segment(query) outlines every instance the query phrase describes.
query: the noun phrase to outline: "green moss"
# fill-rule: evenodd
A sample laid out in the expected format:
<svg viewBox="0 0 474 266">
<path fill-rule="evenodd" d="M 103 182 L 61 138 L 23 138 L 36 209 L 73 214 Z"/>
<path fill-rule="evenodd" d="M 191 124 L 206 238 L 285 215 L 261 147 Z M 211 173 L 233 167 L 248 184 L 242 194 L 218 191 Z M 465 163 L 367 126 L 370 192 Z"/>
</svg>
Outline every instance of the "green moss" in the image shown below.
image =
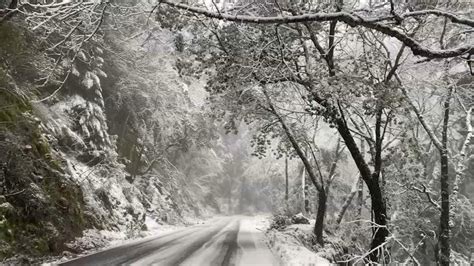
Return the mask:
<svg viewBox="0 0 474 266">
<path fill-rule="evenodd" d="M 4 88 L 6 87 L 8 83 L 7 80 L 7 76 L 5 72 L 1 67 L 0 65 L 0 88 Z"/>
<path fill-rule="evenodd" d="M 31 112 L 32 108 L 30 104 L 25 100 L 4 88 L 0 87 L 0 129 L 3 128 L 10 127 L 8 128 L 14 127 L 18 125 L 17 123 L 22 119 L 23 113 L 27 112 Z"/>
<path fill-rule="evenodd" d="M 38 127 L 35 122 L 25 118 L 24 113 L 32 113 L 32 107 L 28 101 L 6 90 L 0 88 L 0 130 L 3 129 L 15 130 L 22 124 L 25 131 L 31 134 L 31 138 L 30 142 L 36 153 L 40 156 L 49 160 L 54 169 L 58 170 L 62 169 L 60 163 L 54 160 L 51 155 L 51 149 L 49 143 L 43 137 Z"/>
<path fill-rule="evenodd" d="M 28 211 L 29 218 L 25 217 L 24 207 L 17 206 L 14 213 L 10 213 L 4 215 L 0 212 L 0 239 L 9 243 L 10 249 L 0 250 L 0 257 L 9 257 L 19 252 L 35 256 L 49 255 L 64 250 L 64 243 L 79 235 L 82 230 L 87 226 L 87 222 L 84 216 L 84 205 L 81 191 L 76 185 L 63 180 L 62 177 L 46 169 L 37 169 L 34 171 L 40 171 L 45 178 L 41 185 L 42 193 L 46 200 L 45 202 L 40 204 L 42 208 Z M 25 197 L 30 198 L 35 195 L 24 194 Z"/>
<path fill-rule="evenodd" d="M 29 103 L 5 90 L 0 90 L 0 120 L 9 124 L 0 124 L 0 133 L 10 136 L 8 142 L 0 142 L 0 150 L 7 149 L 13 151 L 1 160 L 11 162 L 8 174 L 4 177 L 14 183 L 17 190 L 25 189 L 25 192 L 15 197 L 3 199 L 10 202 L 14 207 L 14 213 L 0 210 L 0 258 L 9 257 L 16 254 L 25 254 L 33 256 L 41 256 L 59 252 L 65 249 L 64 243 L 79 235 L 88 224 L 84 211 L 84 203 L 82 193 L 79 186 L 63 178 L 62 174 L 64 165 L 56 156 L 47 139 L 43 138 L 43 133 L 35 120 L 24 113 L 33 112 Z M 30 183 L 35 183 L 40 190 L 29 194 Z M 36 180 L 31 178 L 32 174 L 44 177 L 41 181 Z M 25 145 L 30 145 L 32 150 L 24 150 Z"/>
<path fill-rule="evenodd" d="M 1 53 L 8 54 L 13 57 L 21 55 L 26 49 L 26 39 L 24 33 L 20 31 L 16 25 L 12 23 L 2 23 L 0 26 L 0 48 L 4 51 Z"/>
<path fill-rule="evenodd" d="M 10 225 L 9 227 L 8 221 L 5 217 L 4 215 L 0 215 L 0 239 L 8 240 L 11 236 L 9 231 Z"/>
<path fill-rule="evenodd" d="M 9 68 L 15 70 L 15 72 L 26 73 L 25 71 L 30 70 L 32 63 L 31 59 L 37 55 L 37 49 L 35 48 L 33 39 L 29 36 L 27 31 L 17 25 L 13 23 L 0 23 L 0 59 L 8 64 Z M 1 74 L 0 76 L 0 82 L 1 80 Z"/>
<path fill-rule="evenodd" d="M 43 137 L 39 134 L 33 134 L 32 138 L 32 142 L 39 156 L 40 156 L 44 158 L 51 159 L 51 152 L 49 144 L 45 139 L 44 141 Z"/>
<path fill-rule="evenodd" d="M 25 94 L 34 93 L 28 88 L 32 89 L 44 65 L 50 61 L 39 51 L 38 46 L 29 34 L 19 26 L 12 23 L 7 22 L 0 24 L 0 135 L 9 141 L 0 141 L 0 164 L 9 162 L 9 170 L 4 177 L 14 187 L 14 191 L 26 191 L 13 197 L 0 198 L 0 205 L 7 202 L 14 207 L 12 212 L 5 208 L 0 208 L 0 259 L 20 254 L 38 256 L 56 254 L 65 249 L 65 243 L 80 235 L 83 229 L 92 223 L 92 219 L 86 216 L 83 195 L 79 186 L 63 177 L 64 164 L 57 156 L 35 120 L 28 114 L 33 114 L 33 109 L 28 100 L 15 93 L 12 84 L 16 84 Z M 45 92 L 57 88 L 53 84 L 49 84 Z M 1 154 L 5 149 L 11 152 Z M 25 149 L 28 144 L 32 149 Z M 44 177 L 38 180 L 37 176 Z"/>
<path fill-rule="evenodd" d="M 51 157 L 50 156 L 49 160 L 51 167 L 56 170 L 62 173 L 63 172 L 62 163 L 59 161 Z"/>
<path fill-rule="evenodd" d="M 0 236 L 2 236 L 2 240 L 9 242 L 11 246 L 21 247 L 22 246 L 28 248 L 28 252 L 32 255 L 39 256 L 45 255 L 51 252 L 49 245 L 50 237 L 45 230 L 41 228 L 38 224 L 25 223 L 19 220 L 14 222 L 8 222 L 8 220 L 4 220 L 4 222 L 0 224 Z M 18 253 L 13 249 L 6 249 L 0 251 L 0 257 L 10 257 Z"/>
<path fill-rule="evenodd" d="M 43 238 L 36 238 L 38 239 L 34 239 L 34 244 L 33 246 L 38 253 L 41 254 L 47 254 L 49 251 L 49 245 L 47 240 Z"/>
</svg>

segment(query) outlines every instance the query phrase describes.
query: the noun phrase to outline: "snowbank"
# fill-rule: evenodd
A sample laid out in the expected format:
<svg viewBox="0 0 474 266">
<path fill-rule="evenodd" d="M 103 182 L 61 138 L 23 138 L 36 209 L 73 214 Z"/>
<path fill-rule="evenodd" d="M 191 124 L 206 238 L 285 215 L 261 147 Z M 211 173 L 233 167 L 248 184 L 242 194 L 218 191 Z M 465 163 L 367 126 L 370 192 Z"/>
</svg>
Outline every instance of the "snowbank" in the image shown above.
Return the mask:
<svg viewBox="0 0 474 266">
<path fill-rule="evenodd" d="M 329 261 L 321 256 L 305 247 L 303 243 L 299 240 L 303 237 L 311 237 L 312 233 L 312 226 L 309 224 L 294 224 L 296 225 L 291 225 L 281 231 L 273 229 L 269 230 L 266 234 L 272 251 L 278 256 L 281 261 L 282 265 L 287 265 L 291 266 L 295 265 L 318 265 L 316 266 L 332 265 Z"/>
<path fill-rule="evenodd" d="M 278 265 L 278 262 L 275 257 L 276 254 L 268 248 L 268 242 L 264 234 L 265 230 L 267 230 L 269 226 L 269 221 L 268 216 L 259 215 L 254 217 L 245 217 L 241 219 L 238 238 L 239 252 L 236 257 L 236 265 L 240 265 L 244 266 L 251 265 L 257 265 L 261 266 L 270 265 Z"/>
</svg>

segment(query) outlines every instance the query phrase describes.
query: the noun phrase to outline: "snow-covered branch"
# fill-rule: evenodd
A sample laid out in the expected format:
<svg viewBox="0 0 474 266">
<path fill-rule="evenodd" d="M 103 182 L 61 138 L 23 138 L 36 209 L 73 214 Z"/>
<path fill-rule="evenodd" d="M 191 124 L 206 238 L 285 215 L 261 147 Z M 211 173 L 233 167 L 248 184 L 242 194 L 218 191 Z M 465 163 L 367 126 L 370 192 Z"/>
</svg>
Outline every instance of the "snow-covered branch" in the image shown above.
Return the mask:
<svg viewBox="0 0 474 266">
<path fill-rule="evenodd" d="M 298 15 L 284 16 L 258 16 L 236 15 L 220 12 L 215 12 L 201 8 L 168 0 L 164 0 L 159 2 L 189 12 L 212 18 L 240 23 L 269 24 L 283 24 L 296 23 L 337 21 L 342 22 L 352 27 L 359 26 L 375 30 L 397 39 L 411 49 L 414 55 L 432 58 L 447 58 L 459 56 L 466 54 L 474 54 L 474 45 L 470 44 L 450 49 L 431 49 L 423 46 L 413 38 L 392 26 L 380 23 L 383 21 L 389 22 L 395 19 L 394 15 L 384 17 L 366 18 L 354 13 L 343 12 L 323 13 L 314 13 Z M 433 10 L 423 10 L 421 11 L 411 12 L 401 15 L 397 15 L 398 20 L 410 17 L 414 17 L 430 15 L 442 16 L 448 18 L 454 23 L 474 27 L 474 20 L 463 18 L 457 15 L 443 11 Z"/>
<path fill-rule="evenodd" d="M 464 175 L 465 166 L 468 149 L 474 134 L 473 126 L 471 122 L 472 118 L 472 114 L 474 107 L 471 107 L 467 110 L 465 110 L 466 114 L 465 118 L 466 128 L 467 133 L 461 148 L 459 155 L 459 160 L 456 168 L 456 172 L 453 189 L 452 195 L 454 200 L 457 198 L 459 191 L 459 187 L 462 183 Z"/>
<path fill-rule="evenodd" d="M 413 111 L 417 117 L 420 123 L 423 127 L 433 143 L 438 150 L 442 150 L 443 149 L 442 144 L 438 137 L 437 137 L 432 129 L 426 122 L 423 115 L 420 111 L 415 105 L 408 94 L 406 88 L 402 85 L 401 84 L 400 89 L 401 91 L 404 96 L 404 98 L 410 106 Z M 401 82 L 400 78 L 396 75 L 398 81 L 401 83 Z"/>
<path fill-rule="evenodd" d="M 441 210 L 441 205 L 440 207 L 439 203 L 435 202 L 431 196 L 431 192 L 428 191 L 426 186 L 422 184 L 421 183 L 422 188 L 414 187 L 416 186 L 411 187 L 412 190 L 425 194 L 428 200 L 437 210 Z"/>
</svg>

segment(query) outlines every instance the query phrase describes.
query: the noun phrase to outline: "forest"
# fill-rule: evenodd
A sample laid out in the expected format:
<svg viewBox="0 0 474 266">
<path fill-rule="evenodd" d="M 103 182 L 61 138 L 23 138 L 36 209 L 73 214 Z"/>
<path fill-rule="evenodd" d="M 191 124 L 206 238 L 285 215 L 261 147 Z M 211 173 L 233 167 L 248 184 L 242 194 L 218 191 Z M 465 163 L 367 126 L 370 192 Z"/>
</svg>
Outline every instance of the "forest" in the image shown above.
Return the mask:
<svg viewBox="0 0 474 266">
<path fill-rule="evenodd" d="M 46 263 L 80 265 L 294 265 L 473 265 L 474 259 L 474 6 L 471 0 L 0 0 L 0 263 L 17 265 Z M 134 254 L 120 254 L 120 246 L 156 236 L 147 246 L 140 242 Z M 115 250 L 98 252 L 120 244 Z"/>
</svg>

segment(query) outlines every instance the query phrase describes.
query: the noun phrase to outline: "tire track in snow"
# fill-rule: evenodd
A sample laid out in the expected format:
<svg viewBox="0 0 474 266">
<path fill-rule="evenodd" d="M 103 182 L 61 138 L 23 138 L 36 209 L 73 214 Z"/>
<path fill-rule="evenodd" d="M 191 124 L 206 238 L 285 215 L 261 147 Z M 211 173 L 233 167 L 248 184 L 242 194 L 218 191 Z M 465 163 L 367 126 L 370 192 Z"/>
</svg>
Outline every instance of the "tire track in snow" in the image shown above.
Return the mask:
<svg viewBox="0 0 474 266">
<path fill-rule="evenodd" d="M 255 228 L 255 224 L 250 217 L 239 217 L 227 217 L 214 220 L 204 225 L 198 225 L 147 240 L 139 241 L 110 249 L 64 263 L 61 265 L 140 265 L 190 265 L 194 266 L 201 265 L 280 265 L 263 241 L 263 234 Z"/>
<path fill-rule="evenodd" d="M 62 265 L 70 266 L 91 265 L 129 265 L 138 259 L 148 256 L 157 252 L 163 248 L 177 244 L 180 240 L 185 239 L 202 232 L 202 227 L 208 227 L 208 225 L 198 225 L 181 230 L 183 231 L 174 232 L 155 238 L 108 249 L 97 253 L 95 253 L 59 264 Z"/>
</svg>

